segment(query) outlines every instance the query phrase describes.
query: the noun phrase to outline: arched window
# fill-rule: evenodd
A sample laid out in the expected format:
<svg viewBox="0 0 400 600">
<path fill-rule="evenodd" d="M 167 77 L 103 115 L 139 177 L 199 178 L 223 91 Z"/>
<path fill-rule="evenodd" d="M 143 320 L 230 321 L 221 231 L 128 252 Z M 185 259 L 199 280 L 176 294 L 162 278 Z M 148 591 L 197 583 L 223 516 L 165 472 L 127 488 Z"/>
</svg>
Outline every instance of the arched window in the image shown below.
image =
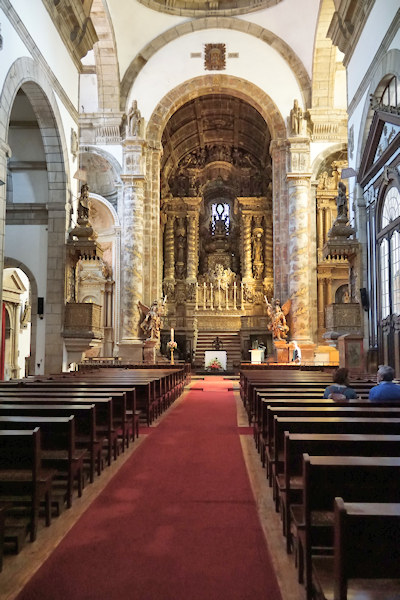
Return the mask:
<svg viewBox="0 0 400 600">
<path fill-rule="evenodd" d="M 391 186 L 384 199 L 381 214 L 381 221 L 380 232 L 378 236 L 380 267 L 380 289 L 381 311 L 381 319 L 384 320 L 392 314 L 400 314 L 400 194 L 397 186 Z"/>
<path fill-rule="evenodd" d="M 393 76 L 387 84 L 381 96 L 381 102 L 384 106 L 388 106 L 397 107 L 400 101 L 400 82 L 398 81 L 396 76 Z"/>
</svg>

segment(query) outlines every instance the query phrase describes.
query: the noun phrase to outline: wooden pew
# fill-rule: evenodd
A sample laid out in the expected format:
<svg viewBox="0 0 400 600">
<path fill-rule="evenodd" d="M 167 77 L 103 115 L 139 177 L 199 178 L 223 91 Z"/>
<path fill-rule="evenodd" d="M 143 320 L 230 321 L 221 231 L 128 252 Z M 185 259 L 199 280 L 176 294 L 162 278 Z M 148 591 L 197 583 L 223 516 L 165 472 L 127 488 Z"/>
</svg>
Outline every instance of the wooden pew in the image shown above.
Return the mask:
<svg viewBox="0 0 400 600">
<path fill-rule="evenodd" d="M 13 505 L 9 502 L 0 502 L 0 573 L 1 573 L 3 566 L 4 543 L 5 521 L 7 512 Z"/>
<path fill-rule="evenodd" d="M 120 437 L 122 452 L 129 444 L 130 432 L 134 430 L 135 424 L 130 416 L 131 422 L 128 422 L 127 411 L 127 395 L 126 390 L 132 390 L 128 388 L 124 391 L 116 391 L 112 389 L 106 389 L 103 387 L 68 385 L 64 383 L 59 385 L 43 386 L 36 386 L 26 385 L 9 387 L 3 390 L 0 383 L 0 403 L 3 398 L 18 397 L 68 399 L 72 402 L 74 401 L 92 403 L 101 398 L 107 399 L 112 398 L 112 426 L 100 419 L 98 422 L 106 431 L 107 439 L 112 438 L 109 451 L 110 455 L 109 460 L 109 464 L 111 464 L 112 451 L 116 459 L 118 452 L 118 437 Z M 134 395 L 133 406 L 135 408 L 135 397 Z"/>
<path fill-rule="evenodd" d="M 95 404 L 36 404 L 17 402 L 15 403 L 0 403 L 0 416 L 60 416 L 64 417 L 74 415 L 75 419 L 76 447 L 87 448 L 89 454 L 89 480 L 93 483 L 96 463 L 99 459 L 100 445 L 96 435 L 96 419 Z"/>
<path fill-rule="evenodd" d="M 75 421 L 73 416 L 65 417 L 19 416 L 0 416 L 0 428 L 4 430 L 29 429 L 40 427 L 41 449 L 41 456 L 42 464 L 49 468 L 56 469 L 59 474 L 63 473 L 66 477 L 66 489 L 65 498 L 67 507 L 72 507 L 73 489 L 73 483 L 76 478 L 78 485 L 78 495 L 82 496 L 83 466 L 83 460 L 87 450 L 77 450 L 75 447 Z"/>
<path fill-rule="evenodd" d="M 400 503 L 358 503 L 344 502 L 342 498 L 336 498 L 334 506 L 334 557 L 312 557 L 313 583 L 318 598 L 326 600 L 347 600 L 351 598 L 363 598 L 363 600 L 376 600 L 400 598 Z"/>
<path fill-rule="evenodd" d="M 292 433 L 333 433 L 366 434 L 397 435 L 400 429 L 400 418 L 394 417 L 387 418 L 379 417 L 373 418 L 367 417 L 280 417 L 275 416 L 274 420 L 273 437 L 270 457 L 271 463 L 281 459 L 283 465 L 283 455 L 285 431 Z"/>
<path fill-rule="evenodd" d="M 45 511 L 46 527 L 51 524 L 51 493 L 52 483 L 57 471 L 53 469 L 46 469 L 42 467 L 41 444 L 41 433 L 38 427 L 25 430 L 1 430 L 2 423 L 0 423 L 0 500 L 13 504 L 19 500 L 25 503 L 28 502 L 30 515 L 28 525 L 30 532 L 30 538 L 31 542 L 36 541 L 39 516 L 39 506 L 41 501 L 45 500 Z"/>
<path fill-rule="evenodd" d="M 347 456 L 400 456 L 400 435 L 348 434 L 326 434 L 314 433 L 296 434 L 285 431 L 284 448 L 283 472 L 277 475 L 277 484 L 281 508 L 283 532 L 286 537 L 287 552 L 291 552 L 290 519 L 290 508 L 292 504 L 303 503 L 303 482 L 302 478 L 303 464 L 303 453 L 312 456 L 320 455 Z"/>
<path fill-rule="evenodd" d="M 53 392 L 48 394 L 44 392 L 38 393 L 28 391 L 24 391 L 20 394 L 16 393 L 5 396 L 0 393 L 0 402 L 9 404 L 18 402 L 24 404 L 67 404 L 65 405 L 78 404 L 87 405 L 90 403 L 96 405 L 96 438 L 99 443 L 106 448 L 108 466 L 112 461 L 112 457 L 117 458 L 118 452 L 118 429 L 114 422 L 113 398 L 106 395 L 102 397 L 93 396 L 90 394 L 71 393 L 70 395 L 67 391 L 59 392 L 56 396 L 57 391 L 53 390 Z M 98 475 L 101 471 L 101 460 L 98 464 Z"/>
<path fill-rule="evenodd" d="M 369 418 L 373 419 L 382 418 L 396 418 L 400 419 L 400 406 L 396 407 L 379 407 L 376 405 L 363 407 L 346 405 L 346 406 L 309 407 L 297 406 L 292 407 L 284 406 L 269 406 L 267 410 L 270 414 L 269 421 L 272 430 L 272 425 L 274 417 L 285 417 L 289 418 L 302 417 L 306 418 L 311 417 L 334 418 Z M 270 483 L 274 488 L 274 499 L 276 496 L 275 476 L 282 472 L 284 448 L 284 435 L 282 435 L 270 440 L 268 444 Z"/>
<path fill-rule="evenodd" d="M 291 506 L 292 531 L 297 542 L 300 580 L 304 564 L 307 599 L 312 600 L 312 555 L 325 553 L 333 548 L 333 509 L 335 497 L 344 497 L 350 502 L 398 502 L 400 498 L 400 458 L 388 457 L 311 456 L 303 454 L 303 505 L 295 505 Z"/>
</svg>

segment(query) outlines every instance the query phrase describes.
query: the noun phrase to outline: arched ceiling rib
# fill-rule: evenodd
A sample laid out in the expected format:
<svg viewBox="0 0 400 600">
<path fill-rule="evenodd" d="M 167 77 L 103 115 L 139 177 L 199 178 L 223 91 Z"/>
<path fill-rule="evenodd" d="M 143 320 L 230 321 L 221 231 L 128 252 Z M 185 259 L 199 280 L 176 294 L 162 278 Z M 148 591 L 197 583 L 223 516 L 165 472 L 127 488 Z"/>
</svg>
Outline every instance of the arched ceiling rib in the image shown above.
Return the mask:
<svg viewBox="0 0 400 600">
<path fill-rule="evenodd" d="M 297 80 L 302 93 L 304 106 L 309 107 L 311 100 L 311 83 L 310 78 L 301 60 L 287 43 L 275 34 L 258 25 L 230 17 L 213 17 L 212 22 L 206 18 L 200 18 L 190 22 L 186 22 L 176 26 L 151 41 L 133 60 L 123 76 L 120 94 L 121 110 L 125 111 L 128 97 L 134 82 L 139 72 L 156 52 L 168 43 L 182 36 L 195 31 L 219 28 L 240 31 L 258 38 L 268 44 L 281 55 L 288 64 Z"/>
</svg>

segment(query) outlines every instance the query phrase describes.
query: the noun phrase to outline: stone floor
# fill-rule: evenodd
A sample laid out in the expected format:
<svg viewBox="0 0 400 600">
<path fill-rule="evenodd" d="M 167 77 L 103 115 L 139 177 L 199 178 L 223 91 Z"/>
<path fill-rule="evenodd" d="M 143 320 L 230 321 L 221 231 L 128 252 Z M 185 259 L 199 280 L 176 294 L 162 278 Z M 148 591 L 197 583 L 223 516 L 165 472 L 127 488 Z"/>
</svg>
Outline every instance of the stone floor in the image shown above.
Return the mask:
<svg viewBox="0 0 400 600">
<path fill-rule="evenodd" d="M 13 600 L 29 579 L 51 553 L 78 519 L 100 493 L 114 475 L 136 450 L 147 436 L 143 435 L 112 465 L 106 469 L 99 478 L 85 488 L 82 498 L 75 498 L 71 509 L 64 511 L 62 515 L 54 519 L 50 528 L 41 527 L 36 543 L 28 543 L 18 555 L 5 555 L 3 570 L 0 576 L 0 600 Z M 265 475 L 251 435 L 241 435 L 241 443 L 249 477 L 255 498 L 263 530 L 266 537 L 282 594 L 282 600 L 305 600 L 304 588 L 297 583 L 297 575 L 294 565 L 293 557 L 286 554 L 280 519 L 275 511 L 271 490 L 266 483 Z M 248 427 L 247 417 L 240 397 L 237 379 L 233 378 L 233 387 L 237 406 L 238 426 Z M 188 387 L 182 396 L 175 402 L 181 402 L 187 392 Z M 196 378 L 193 378 L 192 385 L 196 383 Z M 166 413 L 160 419 L 165 417 Z"/>
</svg>

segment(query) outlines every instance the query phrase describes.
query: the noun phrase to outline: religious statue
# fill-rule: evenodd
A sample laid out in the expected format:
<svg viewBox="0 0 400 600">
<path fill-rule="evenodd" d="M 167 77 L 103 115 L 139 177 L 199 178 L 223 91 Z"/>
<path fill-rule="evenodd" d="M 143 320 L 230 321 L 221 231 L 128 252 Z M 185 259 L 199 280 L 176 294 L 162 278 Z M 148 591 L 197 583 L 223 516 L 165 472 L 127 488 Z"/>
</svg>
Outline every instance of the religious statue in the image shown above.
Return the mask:
<svg viewBox="0 0 400 600">
<path fill-rule="evenodd" d="M 337 210 L 337 218 L 343 220 L 347 220 L 348 215 L 347 212 L 347 207 L 346 186 L 341 180 L 338 184 L 338 194 L 336 198 Z"/>
<path fill-rule="evenodd" d="M 298 104 L 298 100 L 295 99 L 293 107 L 290 112 L 290 122 L 291 134 L 298 135 L 302 133 L 303 113 L 302 109 Z"/>
<path fill-rule="evenodd" d="M 130 109 L 127 115 L 126 136 L 136 136 L 140 134 L 140 125 L 142 120 L 140 111 L 137 106 L 137 102 L 138 101 L 134 100 Z"/>
<path fill-rule="evenodd" d="M 78 200 L 78 219 L 88 220 L 89 216 L 89 188 L 87 184 L 82 184 L 81 189 L 80 196 Z"/>
<path fill-rule="evenodd" d="M 286 320 L 286 316 L 290 309 L 291 302 L 289 299 L 281 308 L 280 301 L 272 299 L 270 304 L 267 298 L 268 297 L 264 296 L 267 307 L 267 313 L 271 321 L 268 326 L 268 330 L 272 332 L 274 340 L 286 340 L 289 330 Z"/>
<path fill-rule="evenodd" d="M 144 333 L 148 336 L 146 340 L 158 340 L 160 335 L 161 323 L 161 319 L 164 314 L 164 309 L 166 297 L 162 301 L 154 300 L 150 308 L 143 304 L 139 300 L 138 304 L 140 309 L 145 316 L 140 326 Z"/>
</svg>

